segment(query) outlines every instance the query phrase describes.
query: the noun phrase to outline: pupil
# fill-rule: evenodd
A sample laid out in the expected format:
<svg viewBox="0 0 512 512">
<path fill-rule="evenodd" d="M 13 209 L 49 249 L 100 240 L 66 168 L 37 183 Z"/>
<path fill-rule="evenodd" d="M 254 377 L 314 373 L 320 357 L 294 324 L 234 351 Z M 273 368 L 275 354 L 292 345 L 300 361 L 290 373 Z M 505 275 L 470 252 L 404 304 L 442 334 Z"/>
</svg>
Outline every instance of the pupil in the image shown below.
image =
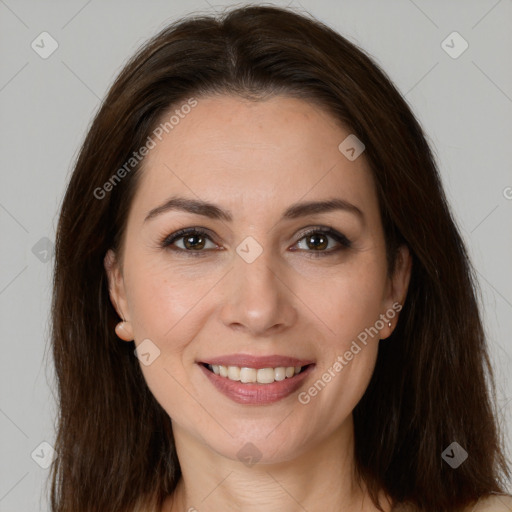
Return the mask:
<svg viewBox="0 0 512 512">
<path fill-rule="evenodd" d="M 327 247 L 328 241 L 327 243 L 327 238 L 323 235 L 311 235 L 308 240 L 308 245 L 310 242 L 314 249 L 324 249 Z M 320 239 L 322 240 L 319 244 L 315 244 L 314 240 L 318 240 Z"/>
<path fill-rule="evenodd" d="M 187 248 L 194 249 L 200 249 L 204 247 L 204 239 L 200 236 L 202 235 L 189 235 L 189 236 L 185 238 L 185 245 Z M 202 240 L 203 242 L 203 243 L 197 243 L 197 239 Z"/>
</svg>

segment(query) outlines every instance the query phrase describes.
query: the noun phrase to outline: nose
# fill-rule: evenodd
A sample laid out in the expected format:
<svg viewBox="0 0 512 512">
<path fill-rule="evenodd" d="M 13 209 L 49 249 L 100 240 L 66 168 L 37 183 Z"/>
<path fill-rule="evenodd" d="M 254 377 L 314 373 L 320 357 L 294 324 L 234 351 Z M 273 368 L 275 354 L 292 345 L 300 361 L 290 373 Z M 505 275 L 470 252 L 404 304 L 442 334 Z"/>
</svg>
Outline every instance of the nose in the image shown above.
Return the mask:
<svg viewBox="0 0 512 512">
<path fill-rule="evenodd" d="M 249 263 L 235 254 L 234 266 L 226 277 L 225 295 L 220 314 L 222 322 L 229 328 L 249 335 L 262 337 L 276 334 L 290 327 L 296 322 L 297 310 L 294 304 L 296 299 L 288 281 L 286 270 L 272 262 L 271 251 L 265 251 L 254 261 Z"/>
</svg>

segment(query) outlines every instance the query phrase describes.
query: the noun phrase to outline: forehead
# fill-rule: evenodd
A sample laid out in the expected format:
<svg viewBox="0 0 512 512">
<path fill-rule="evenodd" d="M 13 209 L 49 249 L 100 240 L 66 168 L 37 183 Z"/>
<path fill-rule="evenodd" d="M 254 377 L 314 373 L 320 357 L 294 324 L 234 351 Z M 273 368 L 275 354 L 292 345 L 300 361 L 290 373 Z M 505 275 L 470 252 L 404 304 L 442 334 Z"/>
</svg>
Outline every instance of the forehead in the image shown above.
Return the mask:
<svg viewBox="0 0 512 512">
<path fill-rule="evenodd" d="M 337 147 L 351 134 L 336 119 L 316 105 L 296 98 L 277 96 L 263 101 L 255 102 L 232 96 L 198 97 L 196 106 L 173 118 L 172 128 L 167 128 L 145 158 L 141 179 L 133 206 L 135 210 L 147 211 L 171 195 L 178 194 L 220 203 L 234 211 L 267 211 L 300 200 L 313 200 L 336 196 L 376 209 L 376 197 L 372 177 L 363 155 L 352 161 L 344 156 Z M 161 118 L 167 122 L 179 106 Z"/>
</svg>

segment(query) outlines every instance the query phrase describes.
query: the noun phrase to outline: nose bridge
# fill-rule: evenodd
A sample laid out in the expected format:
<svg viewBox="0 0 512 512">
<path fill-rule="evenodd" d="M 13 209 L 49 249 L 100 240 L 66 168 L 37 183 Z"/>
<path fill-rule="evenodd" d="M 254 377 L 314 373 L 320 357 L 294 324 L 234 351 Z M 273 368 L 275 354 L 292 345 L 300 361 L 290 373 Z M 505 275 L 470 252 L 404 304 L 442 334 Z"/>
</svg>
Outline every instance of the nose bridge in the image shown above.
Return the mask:
<svg viewBox="0 0 512 512">
<path fill-rule="evenodd" d="M 286 278 L 277 259 L 270 248 L 265 248 L 249 237 L 237 247 L 237 252 L 234 256 L 233 270 L 228 277 L 229 281 L 229 290 L 222 309 L 222 320 L 227 325 L 243 327 L 254 334 L 261 334 L 270 329 L 283 328 L 292 324 L 295 317 L 295 311 L 292 294 L 286 284 Z"/>
<path fill-rule="evenodd" d="M 247 306 L 251 305 L 260 309 L 274 307 L 280 293 L 280 282 L 276 275 L 276 258 L 273 256 L 271 248 L 263 248 L 259 249 L 249 242 L 242 243 L 237 249 L 237 256 L 235 259 L 235 268 L 236 292 L 240 300 L 248 301 Z M 248 248 L 250 250 L 246 253 L 242 252 Z"/>
<path fill-rule="evenodd" d="M 246 242 L 237 248 L 237 257 L 235 260 L 235 270 L 238 280 L 245 283 L 246 290 L 250 292 L 260 287 L 262 292 L 275 294 L 278 283 L 276 268 L 276 258 L 272 253 L 272 248 L 263 249 L 263 246 L 259 251 L 256 247 L 251 247 L 250 242 Z M 247 249 L 248 247 L 249 251 L 244 253 Z"/>
</svg>

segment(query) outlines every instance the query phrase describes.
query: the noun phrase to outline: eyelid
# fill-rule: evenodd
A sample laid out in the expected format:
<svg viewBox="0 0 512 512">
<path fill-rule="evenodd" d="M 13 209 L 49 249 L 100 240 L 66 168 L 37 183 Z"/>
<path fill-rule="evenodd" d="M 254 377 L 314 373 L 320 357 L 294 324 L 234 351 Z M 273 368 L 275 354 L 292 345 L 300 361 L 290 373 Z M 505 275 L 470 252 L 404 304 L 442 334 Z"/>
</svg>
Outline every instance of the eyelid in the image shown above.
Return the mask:
<svg viewBox="0 0 512 512">
<path fill-rule="evenodd" d="M 344 234 L 339 232 L 330 226 L 309 226 L 301 230 L 296 241 L 293 245 L 297 244 L 309 235 L 316 234 L 323 234 L 332 238 L 339 244 L 339 247 L 321 251 L 310 250 L 292 249 L 293 252 L 298 251 L 302 251 L 317 256 L 327 255 L 352 247 L 352 242 Z M 167 248 L 179 253 L 198 256 L 212 251 L 212 249 L 195 250 L 186 250 L 172 246 L 172 244 L 190 234 L 194 234 L 201 235 L 207 238 L 213 243 L 218 246 L 218 245 L 210 229 L 198 226 L 194 226 L 178 230 L 166 236 L 161 240 L 160 245 L 163 248 Z M 222 250 L 222 248 L 217 247 L 217 250 Z"/>
<path fill-rule="evenodd" d="M 311 226 L 305 229 L 301 232 L 297 241 L 301 240 L 305 237 L 311 234 L 320 233 L 330 236 L 335 239 L 340 243 L 349 247 L 353 242 L 344 235 L 344 234 L 329 226 Z"/>
<path fill-rule="evenodd" d="M 294 245 L 296 245 L 309 235 L 316 234 L 321 234 L 333 238 L 339 246 L 325 250 L 314 250 L 290 249 L 294 252 L 302 251 L 307 257 L 317 258 L 326 257 L 338 254 L 342 251 L 352 248 L 352 241 L 349 239 L 342 233 L 331 227 L 325 226 L 315 226 L 306 228 L 306 231 L 303 231 Z"/>
<path fill-rule="evenodd" d="M 175 242 L 183 238 L 189 234 L 196 234 L 205 236 L 215 244 L 218 245 L 212 233 L 209 229 L 198 226 L 189 227 L 180 229 L 174 232 L 163 237 L 160 242 L 160 246 L 163 248 L 168 248 Z M 185 251 L 178 248 L 176 250 L 180 252 L 197 253 L 204 252 L 206 251 Z"/>
</svg>

